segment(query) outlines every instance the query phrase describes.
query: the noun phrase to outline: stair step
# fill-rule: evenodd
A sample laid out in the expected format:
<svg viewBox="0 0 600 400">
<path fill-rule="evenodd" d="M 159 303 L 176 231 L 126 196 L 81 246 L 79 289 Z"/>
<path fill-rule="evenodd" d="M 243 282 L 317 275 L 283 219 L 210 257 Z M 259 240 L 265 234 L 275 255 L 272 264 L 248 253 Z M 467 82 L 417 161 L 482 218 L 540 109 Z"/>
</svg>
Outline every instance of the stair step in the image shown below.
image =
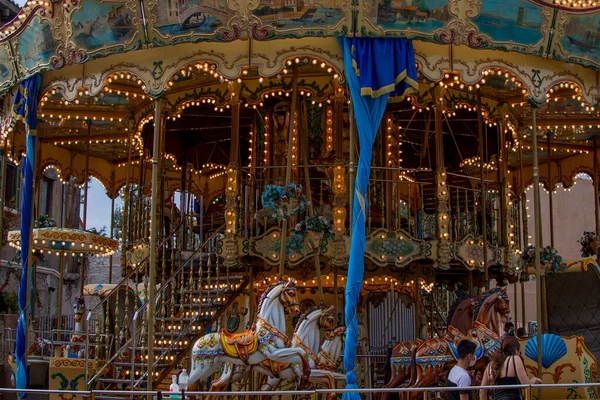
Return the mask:
<svg viewBox="0 0 600 400">
<path fill-rule="evenodd" d="M 118 367 L 131 367 L 132 364 L 129 362 L 112 362 L 111 364 Z M 147 367 L 148 363 L 137 363 L 137 362 L 132 365 L 135 367 Z M 160 367 L 165 367 L 169 364 L 158 364 L 155 366 Z"/>
<path fill-rule="evenodd" d="M 98 382 L 105 383 L 114 383 L 118 384 L 120 383 L 129 384 L 131 383 L 131 379 L 127 379 L 121 378 L 123 379 L 115 378 L 102 378 L 98 379 Z"/>
</svg>

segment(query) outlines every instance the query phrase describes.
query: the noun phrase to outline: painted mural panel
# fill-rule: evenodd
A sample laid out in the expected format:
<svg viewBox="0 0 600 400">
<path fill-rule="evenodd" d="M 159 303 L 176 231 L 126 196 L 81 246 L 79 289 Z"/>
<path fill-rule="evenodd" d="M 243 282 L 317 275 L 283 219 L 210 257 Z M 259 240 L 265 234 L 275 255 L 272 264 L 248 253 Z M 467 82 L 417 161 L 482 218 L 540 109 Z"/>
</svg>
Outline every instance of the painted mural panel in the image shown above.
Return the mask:
<svg viewBox="0 0 600 400">
<path fill-rule="evenodd" d="M 135 8 L 123 1 L 107 1 L 87 0 L 82 2 L 82 7 L 72 12 L 71 19 L 73 32 L 72 39 L 79 48 L 92 52 L 101 48 L 117 46 L 125 46 L 133 41 L 139 28 L 135 25 L 136 15 Z"/>
<path fill-rule="evenodd" d="M 35 16 L 31 21 L 28 27 L 20 36 L 17 40 L 18 46 L 18 52 L 22 68 L 29 72 L 35 70 L 39 70 L 48 65 L 58 46 L 52 34 L 52 27 L 46 20 L 42 20 L 39 16 Z"/>
<path fill-rule="evenodd" d="M 260 0 L 259 4 L 252 12 L 263 24 L 272 28 L 277 33 L 272 37 L 288 36 L 294 32 L 303 36 L 322 35 L 336 35 L 345 34 L 349 28 L 344 22 L 350 20 L 346 18 L 348 1 L 343 0 Z"/>
<path fill-rule="evenodd" d="M 600 57 L 600 12 L 593 14 L 581 14 L 577 15 L 573 14 L 561 13 L 559 20 L 556 39 L 553 45 L 552 53 L 556 58 L 564 60 L 583 61 L 584 64 L 597 62 Z"/>
<path fill-rule="evenodd" d="M 14 78 L 14 69 L 13 65 L 8 48 L 5 44 L 4 46 L 0 46 L 0 90 L 11 85 Z"/>
<path fill-rule="evenodd" d="M 538 47 L 542 43 L 544 38 L 543 27 L 547 24 L 547 20 L 543 12 L 544 8 L 525 0 L 508 1 L 504 0 L 486 0 L 482 2 L 480 14 L 472 20 L 477 25 L 479 32 L 486 35 L 491 42 L 510 42 L 510 46 L 517 45 L 526 46 L 532 48 Z M 553 12 L 549 9 L 549 13 Z"/>
<path fill-rule="evenodd" d="M 364 32 L 373 30 L 382 33 L 394 33 L 400 36 L 409 37 L 433 37 L 435 32 L 443 27 L 453 17 L 449 11 L 447 0 L 367 0 L 363 3 L 362 12 L 363 22 L 367 23 L 360 28 Z M 379 36 L 373 32 L 372 36 Z"/>
<path fill-rule="evenodd" d="M 183 36 L 201 35 L 206 36 L 214 35 L 219 28 L 225 26 L 228 22 L 236 13 L 229 8 L 226 0 L 157 0 L 150 12 L 154 18 L 153 30 L 160 35 L 160 38 L 154 38 L 154 42 L 165 43 L 173 39 L 180 39 L 174 41 L 184 41 Z"/>
</svg>

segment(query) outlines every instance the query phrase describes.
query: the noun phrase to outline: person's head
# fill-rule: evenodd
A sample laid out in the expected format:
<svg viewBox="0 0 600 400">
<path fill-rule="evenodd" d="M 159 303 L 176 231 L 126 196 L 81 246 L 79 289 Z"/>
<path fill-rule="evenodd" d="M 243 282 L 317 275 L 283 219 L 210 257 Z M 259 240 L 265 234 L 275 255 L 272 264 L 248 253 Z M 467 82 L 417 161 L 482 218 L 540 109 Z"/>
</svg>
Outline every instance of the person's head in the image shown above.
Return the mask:
<svg viewBox="0 0 600 400">
<path fill-rule="evenodd" d="M 475 343 L 472 341 L 467 339 L 463 339 L 458 343 L 457 348 L 458 358 L 461 360 L 468 360 L 470 366 L 474 365 L 476 361 L 476 357 L 475 353 L 477 348 Z"/>
<path fill-rule="evenodd" d="M 517 355 L 520 351 L 520 344 L 517 338 L 513 336 L 508 336 L 503 339 L 501 346 L 502 352 L 505 356 Z"/>
<path fill-rule="evenodd" d="M 511 322 L 506 322 L 504 326 L 504 331 L 507 333 L 512 330 L 514 330 L 514 324 Z"/>
<path fill-rule="evenodd" d="M 525 328 L 521 327 L 517 329 L 516 333 L 518 338 L 525 338 L 527 336 Z"/>
<path fill-rule="evenodd" d="M 520 355 L 520 344 L 517 338 L 510 335 L 505 337 L 502 341 L 501 346 L 501 351 L 496 354 L 493 359 L 492 364 L 492 374 L 496 377 L 500 376 L 500 372 L 504 364 L 506 359 L 511 356 Z"/>
</svg>

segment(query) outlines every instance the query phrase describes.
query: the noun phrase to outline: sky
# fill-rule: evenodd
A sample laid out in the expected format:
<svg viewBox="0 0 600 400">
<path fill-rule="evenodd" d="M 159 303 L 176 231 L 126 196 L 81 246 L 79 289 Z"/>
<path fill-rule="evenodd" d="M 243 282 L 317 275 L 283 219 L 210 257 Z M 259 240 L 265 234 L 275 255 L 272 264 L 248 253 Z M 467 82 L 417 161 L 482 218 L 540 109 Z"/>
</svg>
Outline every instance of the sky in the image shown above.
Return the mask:
<svg viewBox="0 0 600 400">
<path fill-rule="evenodd" d="M 94 227 L 99 230 L 104 226 L 106 226 L 108 232 L 110 228 L 111 214 L 111 199 L 106 195 L 106 191 L 103 185 L 96 179 L 92 178 L 90 181 L 90 185 L 88 191 L 88 204 L 87 229 Z M 83 220 L 83 205 L 81 208 L 81 217 Z M 116 202 L 121 200 L 117 199 Z"/>
</svg>

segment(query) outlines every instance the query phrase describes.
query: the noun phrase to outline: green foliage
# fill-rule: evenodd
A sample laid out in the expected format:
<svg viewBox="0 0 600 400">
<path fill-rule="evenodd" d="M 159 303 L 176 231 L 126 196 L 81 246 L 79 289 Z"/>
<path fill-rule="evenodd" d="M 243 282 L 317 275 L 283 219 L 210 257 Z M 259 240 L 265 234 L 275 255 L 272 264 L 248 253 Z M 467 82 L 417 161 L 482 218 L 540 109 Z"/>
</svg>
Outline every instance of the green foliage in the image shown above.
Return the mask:
<svg viewBox="0 0 600 400">
<path fill-rule="evenodd" d="M 18 314 L 18 298 L 17 294 L 13 292 L 9 293 L 0 292 L 0 314 Z"/>
</svg>

